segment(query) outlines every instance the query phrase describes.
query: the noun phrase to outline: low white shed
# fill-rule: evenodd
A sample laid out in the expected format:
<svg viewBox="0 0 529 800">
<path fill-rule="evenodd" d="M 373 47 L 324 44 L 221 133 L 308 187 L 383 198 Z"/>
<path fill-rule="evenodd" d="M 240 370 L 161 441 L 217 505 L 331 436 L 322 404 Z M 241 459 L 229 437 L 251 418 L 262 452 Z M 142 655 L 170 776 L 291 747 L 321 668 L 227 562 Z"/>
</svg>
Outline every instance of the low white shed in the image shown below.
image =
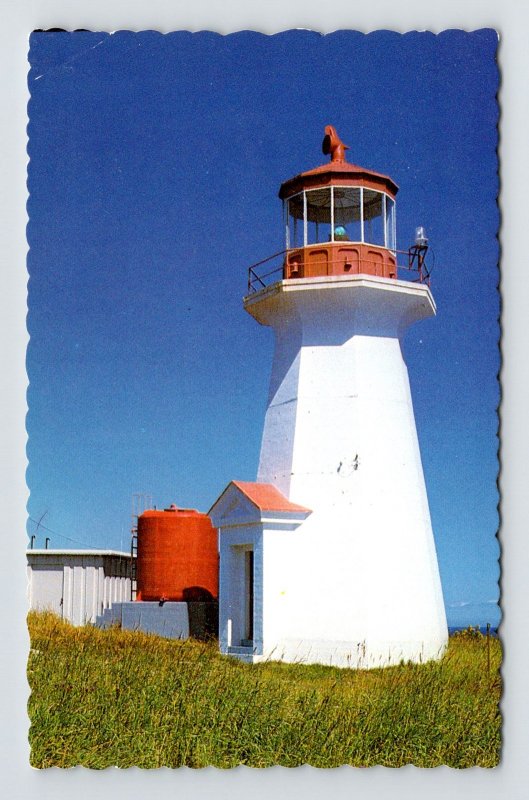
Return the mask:
<svg viewBox="0 0 529 800">
<path fill-rule="evenodd" d="M 71 550 L 33 549 L 27 551 L 29 604 L 31 610 L 50 610 L 75 625 L 82 625 L 93 621 L 115 602 L 127 601 L 131 599 L 131 553 L 108 550 Z"/>
</svg>

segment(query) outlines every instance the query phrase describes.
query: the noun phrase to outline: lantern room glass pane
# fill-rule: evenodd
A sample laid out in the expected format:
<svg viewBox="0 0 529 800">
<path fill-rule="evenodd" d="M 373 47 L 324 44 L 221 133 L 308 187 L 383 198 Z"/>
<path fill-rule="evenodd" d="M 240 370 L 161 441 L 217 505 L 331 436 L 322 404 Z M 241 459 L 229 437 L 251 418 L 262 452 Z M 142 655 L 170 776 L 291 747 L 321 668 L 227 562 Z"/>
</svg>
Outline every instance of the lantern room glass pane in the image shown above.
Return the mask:
<svg viewBox="0 0 529 800">
<path fill-rule="evenodd" d="M 307 245 L 327 242 L 331 241 L 331 224 L 332 220 L 331 191 L 330 187 L 325 189 L 310 190 L 306 192 L 307 228 Z"/>
<path fill-rule="evenodd" d="M 368 189 L 364 189 L 363 193 L 364 227 L 364 242 L 380 246 L 385 246 L 384 217 L 384 206 L 383 202 L 384 196 L 382 193 Z"/>
<path fill-rule="evenodd" d="M 361 242 L 362 238 L 361 227 L 361 192 L 360 188 L 348 188 L 335 186 L 333 191 L 334 199 L 334 241 L 348 241 Z"/>
<path fill-rule="evenodd" d="M 396 250 L 395 233 L 395 201 L 385 195 L 386 211 L 385 221 L 386 231 L 386 247 L 391 250 Z"/>
<path fill-rule="evenodd" d="M 303 193 L 293 196 L 288 201 L 288 234 L 287 249 L 292 249 L 304 246 L 304 210 Z"/>
</svg>

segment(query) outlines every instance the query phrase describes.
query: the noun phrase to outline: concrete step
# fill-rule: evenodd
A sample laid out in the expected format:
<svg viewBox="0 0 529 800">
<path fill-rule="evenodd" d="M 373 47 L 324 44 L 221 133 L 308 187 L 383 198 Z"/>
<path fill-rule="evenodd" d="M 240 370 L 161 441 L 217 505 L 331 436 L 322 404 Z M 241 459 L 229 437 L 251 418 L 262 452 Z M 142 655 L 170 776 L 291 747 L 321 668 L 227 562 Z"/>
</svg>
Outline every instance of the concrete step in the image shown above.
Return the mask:
<svg viewBox="0 0 529 800">
<path fill-rule="evenodd" d="M 228 649 L 228 655 L 232 655 L 240 657 L 240 656 L 253 657 L 254 653 L 254 648 L 247 646 L 229 646 Z"/>
</svg>

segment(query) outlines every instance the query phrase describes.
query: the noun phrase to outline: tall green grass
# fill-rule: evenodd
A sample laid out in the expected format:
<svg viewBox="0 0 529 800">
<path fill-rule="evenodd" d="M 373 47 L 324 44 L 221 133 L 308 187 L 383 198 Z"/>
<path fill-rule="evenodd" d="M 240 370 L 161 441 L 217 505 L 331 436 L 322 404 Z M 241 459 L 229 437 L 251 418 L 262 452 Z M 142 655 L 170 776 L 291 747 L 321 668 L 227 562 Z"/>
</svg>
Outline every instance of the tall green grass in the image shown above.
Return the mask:
<svg viewBox="0 0 529 800">
<path fill-rule="evenodd" d="M 445 764 L 453 767 L 496 766 L 500 754 L 499 675 L 501 648 L 498 639 L 490 642 L 490 672 L 485 637 L 453 637 L 442 661 L 372 670 L 350 670 L 312 665 L 291 665 L 274 662 L 249 666 L 218 655 L 216 643 L 166 640 L 137 632 L 72 627 L 50 614 L 29 614 L 31 642 L 28 677 L 32 693 L 29 701 L 31 762 L 37 768 L 83 766 L 95 768 L 140 766 L 145 768 L 213 765 L 224 769 L 243 764 L 254 767 L 311 765 L 319 767 L 386 765 L 396 767 L 411 763 L 424 768 Z"/>
</svg>

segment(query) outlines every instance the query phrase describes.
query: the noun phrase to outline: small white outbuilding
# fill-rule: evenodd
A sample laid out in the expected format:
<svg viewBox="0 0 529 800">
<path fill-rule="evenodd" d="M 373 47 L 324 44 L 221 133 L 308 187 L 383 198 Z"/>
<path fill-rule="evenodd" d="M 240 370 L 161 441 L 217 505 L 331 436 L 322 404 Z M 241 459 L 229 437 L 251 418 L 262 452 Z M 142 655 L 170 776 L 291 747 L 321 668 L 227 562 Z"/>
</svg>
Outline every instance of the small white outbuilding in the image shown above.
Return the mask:
<svg viewBox="0 0 529 800">
<path fill-rule="evenodd" d="M 290 583 L 281 566 L 285 538 L 299 540 L 295 533 L 301 524 L 312 513 L 309 509 L 291 502 L 272 484 L 232 481 L 215 503 L 208 514 L 219 531 L 220 559 L 219 592 L 219 644 L 222 653 L 237 656 L 243 660 L 255 662 L 271 658 L 277 643 L 277 631 L 286 609 L 286 590 Z"/>
<path fill-rule="evenodd" d="M 114 602 L 128 601 L 131 597 L 131 553 L 109 550 L 70 550 L 32 549 L 27 551 L 27 565 L 29 606 L 31 610 L 50 610 L 76 626 L 95 622 L 97 617 Z"/>
</svg>

